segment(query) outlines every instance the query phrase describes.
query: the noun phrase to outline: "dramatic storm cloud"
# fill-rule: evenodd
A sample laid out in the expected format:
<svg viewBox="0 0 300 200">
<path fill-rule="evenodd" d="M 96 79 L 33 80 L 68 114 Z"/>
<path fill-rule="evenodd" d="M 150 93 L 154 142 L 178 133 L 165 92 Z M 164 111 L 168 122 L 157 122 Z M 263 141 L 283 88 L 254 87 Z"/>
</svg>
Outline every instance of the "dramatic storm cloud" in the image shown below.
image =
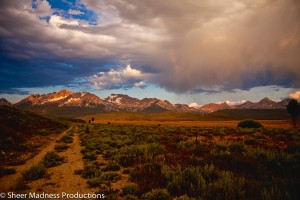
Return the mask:
<svg viewBox="0 0 300 200">
<path fill-rule="evenodd" d="M 0 93 L 11 93 L 18 92 L 17 88 L 36 87 L 76 84 L 102 89 L 141 87 L 151 84 L 171 92 L 192 94 L 199 93 L 212 94 L 224 91 L 249 90 L 256 87 L 265 86 L 277 86 L 281 88 L 300 88 L 300 56 L 300 2 L 296 0 L 233 0 L 202 1 L 186 0 L 143 1 L 137 0 L 74 0 L 70 1 L 40 0 L 2 0 L 0 10 L 0 55 L 1 67 L 0 76 L 1 82 Z M 129 66 L 131 71 L 136 72 L 138 76 L 126 76 L 126 72 L 129 68 L 123 66 Z"/>
<path fill-rule="evenodd" d="M 298 55 L 300 51 L 300 5 L 298 1 L 283 0 L 273 1 L 192 1 L 150 1 L 97 1 L 85 0 L 88 7 L 107 16 L 108 21 L 103 22 L 118 29 L 122 26 L 135 26 L 143 38 L 141 50 L 146 51 L 145 56 L 134 57 L 128 54 L 129 61 L 138 64 L 147 64 L 161 73 L 160 79 L 156 80 L 161 86 L 174 91 L 183 92 L 204 87 L 220 87 L 220 89 L 249 89 L 256 86 L 266 85 L 299 86 L 299 69 L 300 60 Z M 147 55 L 163 50 L 163 54 L 155 55 L 155 61 L 149 61 Z M 155 37 L 153 36 L 157 36 L 155 41 L 146 41 Z M 153 49 L 152 45 L 156 40 L 157 43 Z M 149 36 L 149 33 L 160 33 Z M 135 52 L 132 48 L 130 54 Z"/>
</svg>

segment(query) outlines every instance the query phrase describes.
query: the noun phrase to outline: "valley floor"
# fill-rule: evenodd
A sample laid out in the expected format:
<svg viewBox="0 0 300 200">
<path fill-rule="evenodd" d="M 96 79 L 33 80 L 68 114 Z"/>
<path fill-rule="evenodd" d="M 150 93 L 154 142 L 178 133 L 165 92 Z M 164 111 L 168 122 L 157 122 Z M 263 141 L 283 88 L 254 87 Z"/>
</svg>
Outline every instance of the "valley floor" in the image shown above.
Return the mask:
<svg viewBox="0 0 300 200">
<path fill-rule="evenodd" d="M 111 119 L 113 120 L 96 120 L 91 123 L 100 124 L 109 124 L 107 123 L 114 124 L 122 124 L 143 125 L 159 125 L 157 124 L 164 125 L 185 126 L 191 127 L 189 126 L 210 127 L 237 127 L 237 124 L 241 121 L 237 120 L 216 121 L 162 121 L 142 120 L 117 120 Z M 287 129 L 292 127 L 291 122 L 287 120 L 255 120 L 260 122 L 264 127 L 271 128 L 282 128 Z"/>
</svg>

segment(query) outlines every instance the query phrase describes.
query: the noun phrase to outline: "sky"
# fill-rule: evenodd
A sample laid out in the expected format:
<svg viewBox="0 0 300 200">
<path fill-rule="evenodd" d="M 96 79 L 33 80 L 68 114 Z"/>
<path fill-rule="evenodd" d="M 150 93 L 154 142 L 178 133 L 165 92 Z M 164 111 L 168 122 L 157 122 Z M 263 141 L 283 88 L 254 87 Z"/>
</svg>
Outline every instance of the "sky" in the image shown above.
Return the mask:
<svg viewBox="0 0 300 200">
<path fill-rule="evenodd" d="M 300 0 L 213 0 L 204 1 L 186 0 L 166 0 L 162 1 L 150 0 L 31 0 L 0 0 L 0 96 L 14 103 L 31 94 L 38 93 L 42 94 L 67 89 L 74 91 L 87 91 L 104 98 L 113 93 L 127 94 L 137 98 L 154 97 L 168 100 L 172 103 L 182 103 L 196 106 L 208 103 L 226 101 L 230 104 L 237 104 L 246 100 L 255 101 L 268 97 L 276 101 L 289 97 L 300 99 Z"/>
</svg>

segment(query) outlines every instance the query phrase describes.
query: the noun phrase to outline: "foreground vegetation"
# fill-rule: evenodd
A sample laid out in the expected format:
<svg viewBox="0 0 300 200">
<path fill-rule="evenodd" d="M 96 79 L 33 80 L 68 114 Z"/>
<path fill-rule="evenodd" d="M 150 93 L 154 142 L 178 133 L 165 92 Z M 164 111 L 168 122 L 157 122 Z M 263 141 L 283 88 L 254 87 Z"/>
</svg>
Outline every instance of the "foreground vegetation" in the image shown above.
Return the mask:
<svg viewBox="0 0 300 200">
<path fill-rule="evenodd" d="M 41 146 L 47 144 L 49 140 L 48 136 L 52 134 L 56 134 L 60 133 L 68 128 L 67 124 L 62 122 L 38 115 L 28 111 L 7 106 L 0 106 L 0 152 L 0 166 L 11 165 L 19 165 L 24 163 L 26 159 L 31 157 L 38 152 Z"/>
<path fill-rule="evenodd" d="M 105 192 L 107 199 L 203 199 L 297 199 L 300 195 L 298 188 L 300 181 L 299 173 L 300 131 L 295 129 L 290 130 L 261 128 L 254 129 L 219 127 L 185 127 L 153 125 L 139 125 L 87 124 L 80 127 L 80 136 L 85 167 L 74 172 L 87 179 L 88 186 L 98 188 L 100 192 Z M 121 182 L 122 187 L 116 187 Z"/>
</svg>

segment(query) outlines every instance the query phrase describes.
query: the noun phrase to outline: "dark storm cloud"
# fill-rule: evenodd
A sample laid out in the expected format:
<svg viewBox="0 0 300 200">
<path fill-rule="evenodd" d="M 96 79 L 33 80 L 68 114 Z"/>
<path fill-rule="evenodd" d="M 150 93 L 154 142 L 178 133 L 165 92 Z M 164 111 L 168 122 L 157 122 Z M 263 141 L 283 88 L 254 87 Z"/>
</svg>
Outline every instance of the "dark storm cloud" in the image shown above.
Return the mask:
<svg viewBox="0 0 300 200">
<path fill-rule="evenodd" d="M 89 7 L 112 18 L 110 26 L 107 26 L 108 30 L 116 30 L 112 26 L 120 28 L 119 21 L 136 26 L 144 30 L 148 29 L 162 33 L 158 35 L 162 40 L 154 49 L 160 52 L 151 66 L 161 72 L 160 79 L 153 79 L 167 90 L 179 92 L 192 91 L 198 88 L 213 88 L 217 86 L 229 90 L 236 89 L 248 89 L 252 87 L 263 85 L 298 86 L 300 85 L 300 73 L 298 69 L 300 62 L 298 54 L 300 50 L 300 2 L 295 0 L 237 1 L 233 0 L 211 1 L 187 1 L 183 2 L 178 0 L 154 1 L 146 1 L 132 0 L 126 1 L 108 0 L 101 1 L 83 0 Z M 132 57 L 131 62 L 149 62 L 146 55 L 137 58 Z M 271 78 L 266 75 L 264 69 L 267 65 L 272 74 Z M 152 53 L 145 44 L 148 54 Z"/>
<path fill-rule="evenodd" d="M 64 85 L 74 84 L 78 86 L 87 83 L 76 82 L 73 77 L 82 77 L 91 76 L 99 71 L 105 71 L 110 70 L 105 68 L 108 63 L 103 61 L 79 60 L 73 59 L 72 61 L 54 58 L 48 55 L 48 58 L 22 59 L 5 55 L 1 52 L 0 57 L 1 66 L 0 73 L 0 93 L 4 93 L 8 94 L 13 93 L 24 94 L 24 91 L 17 89 L 18 88 L 43 87 L 47 86 Z M 94 67 L 90 67 L 91 64 Z"/>
<path fill-rule="evenodd" d="M 55 1 L 32 1 L 2 0 L 0 9 L 1 65 L 1 90 L 6 91 L 11 88 L 32 87 L 45 86 L 59 84 L 72 84 L 78 80 L 109 89 L 123 87 L 143 86 L 146 82 L 157 84 L 169 91 L 179 92 L 214 93 L 222 90 L 231 91 L 238 89 L 247 90 L 257 86 L 277 85 L 283 87 L 300 87 L 299 57 L 300 47 L 300 2 L 295 0 L 250 0 L 238 1 L 234 0 L 200 1 L 188 0 L 183 2 L 179 0 L 151 1 L 130 0 L 126 1 L 112 0 L 102 0 L 98 1 L 86 0 L 77 1 L 70 5 L 60 5 Z M 137 70 L 140 74 L 139 78 L 135 76 L 123 77 L 122 70 L 130 63 L 132 71 Z M 115 83 L 109 79 L 111 71 L 121 73 L 122 79 Z"/>
</svg>

